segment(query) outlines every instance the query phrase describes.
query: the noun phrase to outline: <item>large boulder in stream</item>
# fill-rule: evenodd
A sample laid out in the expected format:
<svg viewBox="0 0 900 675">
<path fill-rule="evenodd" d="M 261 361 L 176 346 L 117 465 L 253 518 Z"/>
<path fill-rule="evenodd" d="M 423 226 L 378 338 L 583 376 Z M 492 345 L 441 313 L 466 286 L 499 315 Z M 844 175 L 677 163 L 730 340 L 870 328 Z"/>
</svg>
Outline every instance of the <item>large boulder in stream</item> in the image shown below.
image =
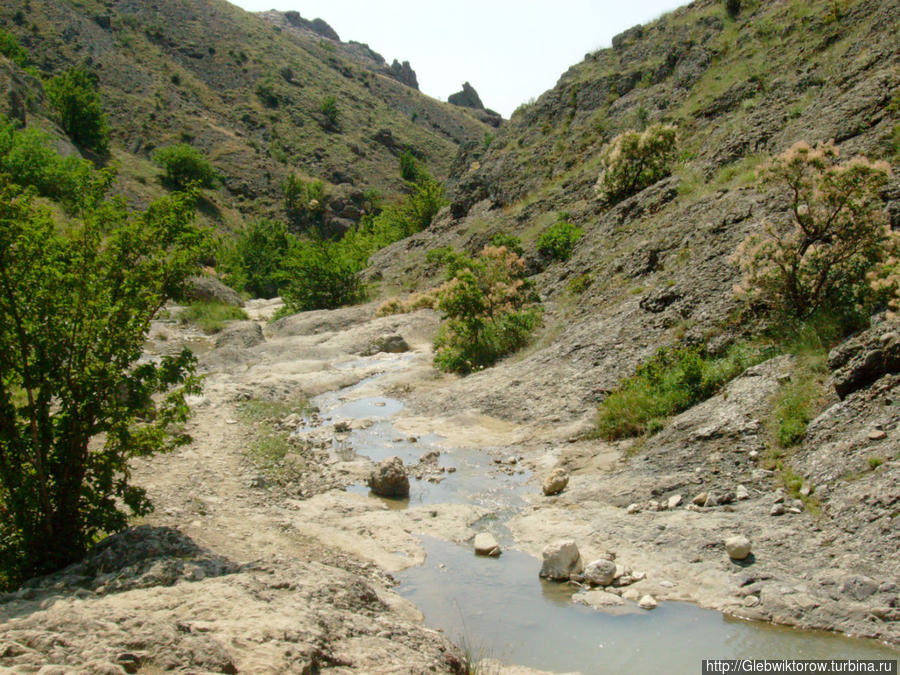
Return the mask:
<svg viewBox="0 0 900 675">
<path fill-rule="evenodd" d="M 402 461 L 399 457 L 393 456 L 387 458 L 380 462 L 370 475 L 368 482 L 368 486 L 374 494 L 384 497 L 397 498 L 405 498 L 409 496 L 409 480 Z"/>
<path fill-rule="evenodd" d="M 551 580 L 568 580 L 571 575 L 580 573 L 583 568 L 581 556 L 576 544 L 573 540 L 560 540 L 547 545 L 542 552 L 543 561 L 540 576 Z"/>
</svg>

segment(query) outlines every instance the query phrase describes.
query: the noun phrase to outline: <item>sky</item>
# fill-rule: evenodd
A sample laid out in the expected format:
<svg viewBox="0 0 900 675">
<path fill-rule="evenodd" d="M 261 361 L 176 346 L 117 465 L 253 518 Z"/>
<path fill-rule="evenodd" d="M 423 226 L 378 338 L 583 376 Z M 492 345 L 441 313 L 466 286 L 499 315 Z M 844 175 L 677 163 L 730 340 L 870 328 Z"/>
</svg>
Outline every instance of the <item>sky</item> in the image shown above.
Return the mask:
<svg viewBox="0 0 900 675">
<path fill-rule="evenodd" d="M 687 2 L 683 0 L 523 0 L 519 1 L 459 0 L 444 3 L 433 0 L 388 0 L 377 2 L 354 0 L 229 0 L 248 11 L 297 10 L 306 19 L 323 18 L 340 36 L 341 40 L 364 42 L 388 60 L 409 61 L 416 74 L 422 92 L 444 101 L 467 81 L 476 89 L 485 105 L 508 118 L 516 107 L 553 87 L 560 76 L 571 66 L 583 60 L 585 54 L 610 45 L 613 36 L 638 23 L 645 23 Z"/>
</svg>

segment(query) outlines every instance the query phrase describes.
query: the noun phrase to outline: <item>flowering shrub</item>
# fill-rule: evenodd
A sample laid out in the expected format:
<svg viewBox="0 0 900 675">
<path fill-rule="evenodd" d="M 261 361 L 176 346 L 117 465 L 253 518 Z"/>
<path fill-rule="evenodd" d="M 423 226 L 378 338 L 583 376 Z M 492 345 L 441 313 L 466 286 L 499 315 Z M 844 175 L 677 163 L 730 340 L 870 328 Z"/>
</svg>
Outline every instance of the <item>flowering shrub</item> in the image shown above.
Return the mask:
<svg viewBox="0 0 900 675">
<path fill-rule="evenodd" d="M 774 158 L 760 173 L 760 186 L 780 192 L 787 198 L 788 208 L 780 222 L 765 224 L 764 233 L 751 235 L 739 247 L 733 259 L 743 272 L 743 278 L 736 290 L 737 294 L 767 309 L 803 320 L 821 309 L 843 316 L 858 315 L 872 304 L 874 285 L 882 290 L 897 282 L 887 268 L 879 273 L 897 242 L 890 232 L 879 193 L 890 173 L 890 168 L 885 162 L 872 162 L 864 157 L 856 157 L 845 163 L 838 163 L 839 153 L 833 143 L 820 144 L 814 148 L 804 142 L 798 142 L 786 152 Z"/>
<path fill-rule="evenodd" d="M 596 188 L 604 202 L 614 204 L 648 187 L 670 174 L 676 155 L 677 148 L 676 127 L 656 124 L 650 126 L 643 132 L 632 130 L 624 132 L 615 138 L 604 148 L 601 158 L 603 169 L 598 179 Z"/>
<path fill-rule="evenodd" d="M 525 261 L 504 246 L 486 246 L 476 259 L 444 248 L 429 253 L 429 260 L 443 263 L 447 269 L 448 282 L 442 288 L 438 297 L 438 308 L 445 316 L 435 341 L 435 364 L 439 369 L 465 374 L 488 367 L 503 357 L 525 346 L 532 331 L 541 323 L 541 308 L 528 280 L 524 279 Z"/>
</svg>

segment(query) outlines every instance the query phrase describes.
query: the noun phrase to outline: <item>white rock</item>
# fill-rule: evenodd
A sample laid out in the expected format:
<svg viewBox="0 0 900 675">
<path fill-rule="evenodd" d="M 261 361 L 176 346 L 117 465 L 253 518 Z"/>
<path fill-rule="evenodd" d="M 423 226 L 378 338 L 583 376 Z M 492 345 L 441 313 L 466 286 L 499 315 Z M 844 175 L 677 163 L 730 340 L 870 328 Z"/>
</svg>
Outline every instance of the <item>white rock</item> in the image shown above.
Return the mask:
<svg viewBox="0 0 900 675">
<path fill-rule="evenodd" d="M 677 508 L 681 504 L 683 499 L 682 495 L 678 494 L 677 495 L 673 495 L 668 498 L 667 503 L 667 508 L 671 510 Z"/>
<path fill-rule="evenodd" d="M 631 514 L 635 514 L 640 512 L 640 507 L 637 503 L 633 503 L 628 505 L 626 509 L 626 513 Z"/>
<path fill-rule="evenodd" d="M 737 535 L 728 538 L 724 541 L 726 550 L 730 558 L 734 560 L 744 560 L 751 554 L 751 543 L 749 539 L 742 535 Z"/>
<path fill-rule="evenodd" d="M 563 468 L 556 468 L 543 480 L 542 488 L 544 495 L 549 496 L 558 494 L 565 489 L 569 481 L 569 475 Z"/>
<path fill-rule="evenodd" d="M 600 590 L 593 590 L 575 594 L 572 598 L 574 602 L 598 609 L 621 606 L 624 605 L 624 600 L 616 594 Z"/>
<path fill-rule="evenodd" d="M 735 496 L 737 500 L 745 500 L 750 498 L 750 493 L 748 489 L 743 485 L 738 485 L 735 490 Z"/>
<path fill-rule="evenodd" d="M 622 598 L 626 600 L 635 602 L 639 600 L 640 596 L 640 592 L 634 588 L 630 588 L 623 591 Z"/>
<path fill-rule="evenodd" d="M 592 585 L 597 586 L 609 586 L 615 579 L 618 566 L 614 562 L 604 559 L 600 559 L 592 562 L 587 565 L 584 571 L 585 580 Z"/>
<path fill-rule="evenodd" d="M 651 595 L 647 594 L 640 598 L 639 605 L 640 609 L 650 610 L 655 609 L 658 604 L 656 600 Z"/>
<path fill-rule="evenodd" d="M 759 452 L 755 450 L 751 450 L 748 454 L 749 458 L 752 460 L 757 460 L 759 456 Z"/>
<path fill-rule="evenodd" d="M 474 542 L 474 549 L 476 555 L 496 557 L 501 554 L 501 549 L 495 538 L 489 533 L 483 532 L 476 535 Z"/>
<path fill-rule="evenodd" d="M 542 552 L 542 566 L 539 576 L 553 580 L 567 580 L 571 575 L 581 573 L 583 566 L 580 553 L 574 540 L 560 540 L 547 545 Z"/>
</svg>

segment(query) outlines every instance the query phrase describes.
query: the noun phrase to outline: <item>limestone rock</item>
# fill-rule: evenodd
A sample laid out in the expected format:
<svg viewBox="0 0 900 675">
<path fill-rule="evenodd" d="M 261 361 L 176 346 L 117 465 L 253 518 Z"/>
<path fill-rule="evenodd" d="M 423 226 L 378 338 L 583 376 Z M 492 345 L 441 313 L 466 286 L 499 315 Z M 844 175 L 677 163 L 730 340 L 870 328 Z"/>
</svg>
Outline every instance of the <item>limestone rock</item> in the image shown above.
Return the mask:
<svg viewBox="0 0 900 675">
<path fill-rule="evenodd" d="M 499 545 L 495 538 L 489 533 L 483 532 L 476 535 L 474 542 L 474 550 L 476 555 L 493 557 L 497 557 L 502 553 Z"/>
<path fill-rule="evenodd" d="M 649 610 L 655 609 L 658 605 L 657 600 L 651 595 L 647 594 L 640 598 L 639 605 L 640 609 Z"/>
<path fill-rule="evenodd" d="M 409 345 L 401 335 L 395 334 L 382 336 L 374 340 L 361 354 L 363 356 L 369 356 L 384 352 L 385 353 L 401 353 L 408 352 L 410 348 Z"/>
<path fill-rule="evenodd" d="M 738 485 L 735 491 L 735 495 L 736 499 L 740 501 L 745 500 L 750 498 L 750 493 L 748 489 L 743 485 Z"/>
<path fill-rule="evenodd" d="M 584 570 L 584 576 L 586 581 L 592 585 L 597 586 L 607 586 L 613 583 L 616 576 L 618 566 L 614 562 L 604 559 L 600 559 L 592 562 L 587 565 Z"/>
<path fill-rule="evenodd" d="M 891 322 L 884 322 L 837 346 L 829 355 L 828 365 L 833 371 L 833 384 L 838 395 L 842 400 L 851 393 L 876 381 L 885 374 L 900 372 L 900 334 L 891 330 Z"/>
<path fill-rule="evenodd" d="M 744 560 L 751 554 L 751 543 L 749 539 L 741 534 L 727 538 L 724 543 L 727 553 L 732 560 Z"/>
<path fill-rule="evenodd" d="M 185 292 L 185 299 L 206 302 L 218 302 L 224 304 L 243 307 L 244 303 L 239 294 L 213 277 L 205 276 L 196 276 L 190 278 L 188 282 L 188 286 Z"/>
<path fill-rule="evenodd" d="M 377 495 L 385 497 L 404 498 L 409 496 L 409 481 L 402 461 L 399 457 L 391 456 L 382 461 L 371 474 L 368 481 L 369 488 Z"/>
<path fill-rule="evenodd" d="M 265 342 L 265 340 L 261 326 L 257 323 L 244 322 L 227 329 L 218 334 L 215 341 L 216 348 L 230 347 L 245 348 L 249 348 Z"/>
<path fill-rule="evenodd" d="M 462 85 L 462 90 L 448 97 L 448 102 L 454 105 L 479 110 L 484 110 L 484 106 L 477 92 L 468 81 Z"/>
<path fill-rule="evenodd" d="M 544 480 L 542 486 L 543 494 L 547 496 L 552 496 L 560 493 L 567 487 L 569 479 L 568 473 L 563 468 L 556 468 Z"/>
<path fill-rule="evenodd" d="M 576 544 L 573 540 L 560 540 L 547 545 L 542 552 L 542 566 L 540 572 L 541 577 L 553 580 L 567 580 L 571 575 L 580 573 L 583 568 L 581 556 Z"/>
<path fill-rule="evenodd" d="M 575 594 L 572 598 L 574 602 L 598 609 L 623 606 L 625 603 L 622 597 L 610 592 L 599 590 L 593 590 Z"/>
<path fill-rule="evenodd" d="M 390 67 L 390 75 L 396 80 L 414 89 L 418 90 L 419 86 L 416 73 L 412 68 L 409 61 L 403 61 L 402 64 L 395 59 Z"/>
<path fill-rule="evenodd" d="M 709 496 L 706 492 L 702 492 L 693 497 L 692 503 L 697 506 L 705 506 Z"/>
<path fill-rule="evenodd" d="M 669 497 L 666 503 L 667 509 L 671 510 L 676 508 L 682 503 L 683 499 L 682 495 L 673 495 Z"/>
</svg>

